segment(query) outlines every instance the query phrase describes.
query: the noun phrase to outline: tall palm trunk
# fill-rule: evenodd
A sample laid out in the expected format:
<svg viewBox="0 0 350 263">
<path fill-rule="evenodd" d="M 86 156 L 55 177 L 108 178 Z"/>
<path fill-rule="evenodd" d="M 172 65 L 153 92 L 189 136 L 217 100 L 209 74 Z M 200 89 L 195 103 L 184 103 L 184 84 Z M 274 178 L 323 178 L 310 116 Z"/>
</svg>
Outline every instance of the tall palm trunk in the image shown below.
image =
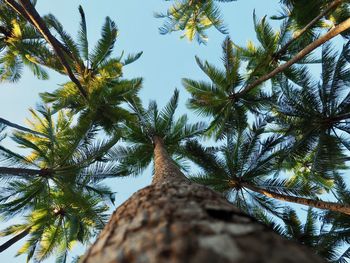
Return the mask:
<svg viewBox="0 0 350 263">
<path fill-rule="evenodd" d="M 349 205 L 331 202 L 328 202 L 320 200 L 316 200 L 305 198 L 281 194 L 271 191 L 263 189 L 260 188 L 250 184 L 244 183 L 243 182 L 242 186 L 250 190 L 261 194 L 271 198 L 277 199 L 283 201 L 291 202 L 308 206 L 320 209 L 328 210 L 342 213 L 350 215 L 350 207 Z"/>
<path fill-rule="evenodd" d="M 190 182 L 181 172 L 168 155 L 161 139 L 155 136 L 154 141 L 154 152 L 155 174 L 151 185 L 137 192 L 117 209 L 95 243 L 88 251 L 81 262 L 86 263 L 148 262 L 157 263 L 177 263 L 195 262 L 201 263 L 240 262 L 244 263 L 251 262 L 288 262 L 292 263 L 311 262 L 315 263 L 323 261 L 300 245 L 282 238 L 261 224 L 241 212 L 231 204 L 220 194 L 204 186 Z"/>
<path fill-rule="evenodd" d="M 188 181 L 188 179 L 186 178 L 175 164 L 167 152 L 163 143 L 162 139 L 156 136 L 153 138 L 154 144 L 154 159 L 155 173 L 151 184 L 155 184 L 159 182 L 179 180 L 182 181 Z"/>
</svg>

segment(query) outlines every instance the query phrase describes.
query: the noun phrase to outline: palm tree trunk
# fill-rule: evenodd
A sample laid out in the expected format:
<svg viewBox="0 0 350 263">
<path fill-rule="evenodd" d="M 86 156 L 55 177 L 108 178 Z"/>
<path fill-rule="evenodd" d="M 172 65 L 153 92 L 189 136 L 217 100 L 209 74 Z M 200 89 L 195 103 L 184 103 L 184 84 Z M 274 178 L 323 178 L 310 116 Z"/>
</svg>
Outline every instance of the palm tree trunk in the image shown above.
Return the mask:
<svg viewBox="0 0 350 263">
<path fill-rule="evenodd" d="M 244 183 L 240 185 L 254 192 L 256 192 L 271 198 L 278 199 L 278 200 L 290 202 L 304 205 L 320 209 L 333 211 L 342 213 L 350 215 L 350 207 L 349 205 L 331 202 L 322 201 L 320 200 L 316 200 L 305 198 L 292 196 L 281 194 L 267 190 L 259 188 L 255 186 L 245 183 Z"/>
<path fill-rule="evenodd" d="M 154 160 L 155 172 L 152 183 L 153 184 L 164 181 L 171 180 L 171 181 L 178 180 L 182 181 L 183 180 L 188 180 L 182 173 L 179 169 L 175 164 L 169 155 L 166 150 L 162 139 L 156 136 L 153 138 L 154 146 Z"/>
<path fill-rule="evenodd" d="M 303 263 L 309 262 L 315 263 L 324 261 L 300 245 L 282 238 L 266 227 L 243 213 L 232 205 L 220 194 L 204 186 L 189 181 L 181 172 L 169 156 L 160 137 L 154 137 L 154 152 L 155 174 L 151 185 L 137 192 L 117 209 L 95 243 L 88 251 L 81 262 L 86 263 L 131 263 L 135 262 L 152 263 L 219 263 L 238 262 L 243 263 L 264 262 L 274 263 L 278 262 Z"/>
<path fill-rule="evenodd" d="M 18 168 L 0 167 L 0 179 L 3 175 L 18 176 L 29 176 L 38 175 L 42 174 L 42 170 L 35 169 L 19 168 Z"/>
<path fill-rule="evenodd" d="M 15 236 L 6 242 L 4 244 L 0 245 L 0 253 L 4 251 L 8 248 L 14 244 L 18 241 L 22 239 L 30 233 L 31 228 L 27 228 L 27 229 L 20 233 Z"/>
</svg>

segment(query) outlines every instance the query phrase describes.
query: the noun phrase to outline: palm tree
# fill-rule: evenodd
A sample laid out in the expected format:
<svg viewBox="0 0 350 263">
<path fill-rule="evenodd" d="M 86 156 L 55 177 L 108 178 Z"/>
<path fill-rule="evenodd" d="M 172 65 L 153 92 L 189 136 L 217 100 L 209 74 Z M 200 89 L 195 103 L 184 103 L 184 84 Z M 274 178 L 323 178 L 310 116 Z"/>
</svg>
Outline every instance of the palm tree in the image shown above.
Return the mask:
<svg viewBox="0 0 350 263">
<path fill-rule="evenodd" d="M 112 131 L 118 121 L 129 118 L 128 112 L 118 105 L 135 97 L 141 86 L 142 78 L 129 79 L 122 79 L 122 67 L 135 61 L 141 56 L 142 52 L 132 55 L 128 55 L 124 60 L 122 55 L 116 58 L 111 57 L 118 32 L 115 24 L 108 16 L 102 29 L 102 37 L 90 53 L 87 37 L 87 29 L 84 11 L 79 7 L 81 20 L 77 44 L 63 28 L 59 21 L 52 14 L 41 18 L 31 3 L 26 3 L 24 8 L 12 1 L 7 1 L 0 6 L 3 10 L 1 18 L 3 24 L 2 28 L 7 30 L 2 32 L 3 36 L 0 48 L 4 54 L 1 59 L 0 64 L 3 63 L 4 68 L 0 70 L 0 75 L 4 79 L 9 79 L 14 81 L 19 79 L 23 63 L 31 67 L 33 71 L 38 77 L 46 79 L 48 76 L 42 65 L 63 74 L 68 74 L 71 80 L 53 93 L 45 93 L 41 95 L 46 102 L 54 103 L 54 109 L 70 108 L 77 112 L 82 113 L 81 118 L 85 120 L 89 119 L 95 124 L 103 126 L 108 131 Z M 52 44 L 57 56 L 49 49 L 44 37 L 48 43 Z M 59 41 L 52 35 L 51 31 L 56 32 L 60 39 Z M 35 23 L 39 21 L 40 27 Z"/>
<path fill-rule="evenodd" d="M 122 56 L 116 58 L 111 56 L 118 33 L 116 25 L 108 16 L 102 28 L 102 34 L 101 38 L 91 52 L 89 52 L 89 45 L 87 37 L 87 29 L 84 11 L 80 6 L 79 8 L 81 19 L 78 37 L 78 42 L 75 42 L 69 34 L 65 32 L 59 21 L 52 15 L 48 15 L 45 20 L 49 27 L 56 31 L 65 49 L 69 50 L 71 55 L 68 62 L 72 70 L 86 92 L 87 96 L 83 96 L 76 86 L 74 82 L 67 82 L 60 88 L 51 93 L 45 92 L 40 95 L 46 103 L 53 103 L 53 109 L 58 110 L 65 108 L 71 109 L 73 113 L 80 113 L 80 119 L 92 121 L 92 123 L 102 126 L 108 131 L 112 131 L 118 122 L 130 118 L 130 114 L 119 105 L 132 100 L 131 99 L 135 100 L 142 83 L 142 78 L 137 78 L 129 80 L 121 78 L 123 66 L 131 63 L 138 59 L 142 54 L 141 52 L 135 55 L 130 55 L 123 59 Z M 56 69 L 64 73 L 63 67 Z"/>
<path fill-rule="evenodd" d="M 215 135 L 216 139 L 222 137 L 228 130 L 237 128 L 237 127 L 246 125 L 248 112 L 258 113 L 271 102 L 271 97 L 267 93 L 257 90 L 241 95 L 240 90 L 244 82 L 244 77 L 240 71 L 241 59 L 241 54 L 238 50 L 233 48 L 231 40 L 228 36 L 222 45 L 223 55 L 224 70 L 219 69 L 213 65 L 207 62 L 203 62 L 196 58 L 197 63 L 203 72 L 208 76 L 212 83 L 201 81 L 196 81 L 189 79 L 183 79 L 183 84 L 187 91 L 191 94 L 191 98 L 188 104 L 190 108 L 199 114 L 213 119 L 208 130 L 208 135 Z M 233 124 L 228 125 L 227 123 Z"/>
<path fill-rule="evenodd" d="M 191 177 L 193 181 L 209 186 L 222 193 L 238 207 L 250 214 L 254 215 L 258 209 L 262 209 L 279 217 L 278 207 L 270 198 L 283 201 L 292 202 L 318 208 L 350 214 L 350 206 L 340 203 L 324 202 L 315 197 L 319 194 L 320 188 L 309 182 L 308 183 L 302 182 L 291 184 L 288 178 L 279 178 L 279 159 L 283 154 L 284 149 L 279 146 L 283 140 L 283 136 L 269 136 L 265 135 L 263 140 L 263 137 L 266 123 L 257 122 L 250 130 L 239 130 L 235 135 L 227 134 L 227 143 L 218 149 L 212 148 L 207 149 L 195 142 L 188 143 L 188 157 L 202 168 L 202 172 Z"/>
<path fill-rule="evenodd" d="M 59 260 L 64 261 L 73 240 L 83 242 L 89 238 L 94 228 L 100 228 L 103 221 L 97 217 L 106 209 L 98 204 L 106 197 L 113 198 L 110 190 L 95 184 L 103 178 L 122 175 L 139 174 L 154 159 L 154 176 L 152 185 L 138 192 L 115 212 L 109 224 L 83 261 L 101 262 L 138 260 L 156 262 L 167 262 L 172 259 L 177 262 L 193 261 L 198 262 L 253 262 L 258 257 L 263 261 L 322 262 L 317 258 L 293 243 L 288 243 L 226 201 L 220 194 L 188 180 L 178 167 L 184 168 L 182 159 L 187 156 L 186 142 L 203 132 L 204 124 L 188 125 L 186 117 L 174 118 L 178 97 L 177 91 L 164 110 L 158 111 L 156 104 L 152 102 L 148 109 L 143 109 L 136 95 L 141 83 L 140 79 L 122 80 L 122 66 L 135 59 L 110 59 L 117 33 L 116 25 L 108 17 L 103 28 L 102 37 L 93 51 L 89 52 L 84 11 L 80 7 L 81 21 L 80 33 L 77 43 L 67 34 L 54 16 L 40 17 L 29 0 L 4 0 L 31 23 L 53 49 L 58 57 L 50 57 L 44 62 L 50 67 L 69 76 L 71 80 L 54 93 L 42 95 L 47 102 L 53 103 L 54 111 L 58 111 L 58 125 L 54 125 L 50 109 L 40 110 L 45 118 L 39 118 L 33 129 L 41 134 L 15 133 L 14 140 L 32 152 L 28 155 L 19 155 L 1 146 L 3 161 L 12 162 L 12 167 L 2 167 L 1 173 L 9 182 L 2 193 L 0 211 L 6 218 L 23 212 L 26 217 L 25 222 L 4 231 L 4 235 L 16 235 L 3 245 L 2 249 L 24 237 L 31 237 L 22 251 L 39 261 L 56 251 L 60 254 Z M 241 182 L 233 175 L 229 186 L 244 188 L 258 200 L 259 195 L 266 195 L 285 200 L 295 200 L 312 203 L 319 207 L 331 206 L 336 204 L 311 200 L 300 196 L 313 197 L 318 193 L 311 182 L 295 182 L 290 186 L 286 180 L 267 180 L 269 164 L 274 171 L 282 153 L 293 161 L 300 161 L 278 148 L 284 135 L 259 139 L 262 132 L 256 127 L 258 136 L 251 135 L 253 141 L 242 133 L 248 125 L 247 117 L 249 113 L 265 114 L 266 120 L 273 120 L 264 110 L 270 106 L 270 97 L 255 87 L 278 72 L 302 58 L 322 42 L 345 30 L 349 23 L 348 19 L 322 37 L 309 44 L 307 53 L 302 50 L 281 67 L 274 64 L 269 70 L 273 73 L 258 75 L 258 79 L 244 83 L 239 71 L 242 50 L 233 49 L 229 40 L 224 43 L 225 70 L 221 72 L 207 63 L 199 62 L 201 67 L 213 81 L 213 88 L 206 85 L 200 90 L 202 83 L 188 82 L 193 94 L 194 107 L 215 119 L 208 132 L 233 143 L 232 136 L 236 133 L 240 140 L 247 140 L 251 144 L 236 151 L 243 156 L 248 156 L 243 152 L 257 154 L 249 159 L 249 168 L 240 162 L 242 168 L 233 171 L 243 173 L 248 180 Z M 189 36 L 205 37 L 203 32 L 209 26 L 222 26 L 213 1 L 189 1 L 186 10 L 193 9 L 190 13 L 179 14 L 180 9 L 174 9 L 175 15 L 169 16 L 170 20 L 183 22 Z M 96 127 L 101 125 L 108 132 L 118 133 L 106 142 L 92 144 Z M 70 109 L 69 114 L 80 114 L 77 127 L 70 129 L 72 116 L 66 116 L 62 111 L 63 107 Z M 275 208 L 268 198 L 260 197 L 260 207 L 270 211 Z M 121 136 L 128 145 L 110 149 Z M 133 114 L 126 110 L 121 105 L 125 102 L 132 106 Z M 345 156 L 338 154 L 335 159 L 343 165 Z M 319 151 L 309 151 L 306 157 L 310 160 Z M 279 48 L 261 50 L 278 54 Z M 77 228 L 77 221 L 86 222 L 86 226 Z M 348 204 L 339 202 L 338 207 L 348 208 Z M 242 252 L 249 249 L 253 257 Z M 255 23 L 265 29 L 265 23 Z M 208 102 L 214 102 L 214 111 Z M 119 127 L 125 128 L 119 135 Z M 53 36 L 53 32 L 59 37 L 60 41 Z M 242 210 L 250 210 L 241 205 Z M 346 141 L 340 140 L 346 147 Z M 269 191 L 274 188 L 277 192 Z"/>
<path fill-rule="evenodd" d="M 159 30 L 161 34 L 167 34 L 176 31 L 185 31 L 181 38 L 186 38 L 192 42 L 195 38 L 200 43 L 207 43 L 208 37 L 205 32 L 208 28 L 215 27 L 220 32 L 227 35 L 227 30 L 224 25 L 221 16 L 219 8 L 216 6 L 215 1 L 220 2 L 231 2 L 237 0 L 211 0 L 207 1 L 197 0 L 178 0 L 168 9 L 166 14 L 158 13 L 155 14 L 156 17 L 165 19 L 165 23 Z"/>
<path fill-rule="evenodd" d="M 334 53 L 329 45 L 323 46 L 322 59 L 322 80 L 319 84 L 311 78 L 306 71 L 301 77 L 302 81 L 299 86 L 295 86 L 286 80 L 282 80 L 280 85 L 282 92 L 280 97 L 274 108 L 275 113 L 274 122 L 278 127 L 274 131 L 284 134 L 288 148 L 287 161 L 292 162 L 292 166 L 302 163 L 303 171 L 307 170 L 310 176 L 320 176 L 326 179 L 332 179 L 335 170 L 345 168 L 344 163 L 346 156 L 344 152 L 344 148 L 349 150 L 348 138 L 349 128 L 349 112 L 350 108 L 348 92 L 344 89 L 350 84 L 348 74 L 348 63 L 346 58 L 349 51 L 350 42 L 344 46 L 339 57 Z"/>
<path fill-rule="evenodd" d="M 20 79 L 24 65 L 28 66 L 37 77 L 41 79 L 47 79 L 48 75 L 43 67 L 46 61 L 48 61 L 53 55 L 47 47 L 41 35 L 27 20 L 20 16 L 0 0 L 0 52 L 1 56 L 0 63 L 0 81 L 9 81 L 14 82 Z"/>
<path fill-rule="evenodd" d="M 183 159 L 182 154 L 185 141 L 201 134 L 205 129 L 205 124 L 201 122 L 192 125 L 188 124 L 188 120 L 186 115 L 181 116 L 178 120 L 175 120 L 175 113 L 178 103 L 179 94 L 176 89 L 173 96 L 163 110 L 159 111 L 156 102 L 151 102 L 146 110 L 142 108 L 137 104 L 130 104 L 137 117 L 137 121 L 130 122 L 124 126 L 123 140 L 128 146 L 119 146 L 115 147 L 110 151 L 109 156 L 110 160 L 118 161 L 118 170 L 117 175 L 122 175 L 126 176 L 133 175 L 137 175 L 144 171 L 155 157 L 154 147 L 158 143 L 163 144 L 169 154 L 177 161 L 180 167 L 183 163 Z"/>
<path fill-rule="evenodd" d="M 257 245 L 254 251 L 263 262 L 272 256 L 277 262 L 282 260 L 281 254 L 276 253 L 283 242 L 283 258 L 293 262 L 300 262 L 301 258 L 305 262 L 322 262 L 314 255 L 308 253 L 301 248 L 282 240 L 271 231 L 227 202 L 223 196 L 204 186 L 190 182 L 180 170 L 179 167 L 171 157 L 179 153 L 185 153 L 181 146 L 185 140 L 192 138 L 200 133 L 203 129 L 202 124 L 192 125 L 186 125 L 186 118 L 181 117 L 175 122 L 174 115 L 178 95 L 176 91 L 174 95 L 165 108 L 159 112 L 155 103 L 151 103 L 148 109 L 144 110 L 137 106 L 133 107 L 138 117 L 138 122 L 126 127 L 125 140 L 133 143 L 130 147 L 115 151 L 115 156 L 120 163 L 122 168 L 129 168 L 128 174 L 137 173 L 145 167 L 153 157 L 154 163 L 154 176 L 151 185 L 139 191 L 115 211 L 109 223 L 96 241 L 83 258 L 81 262 L 108 262 L 113 260 L 119 262 L 126 262 L 132 260 L 143 260 L 147 262 L 169 262 L 169 259 L 178 262 L 251 262 L 246 253 L 241 252 L 245 244 L 249 244 L 254 239 Z"/>
<path fill-rule="evenodd" d="M 4 219 L 23 214 L 25 215 L 25 222 L 5 229 L 2 235 L 16 235 L 12 239 L 4 244 L 1 249 L 5 249 L 21 238 L 29 236 L 28 242 L 18 254 L 28 253 L 30 259 L 37 250 L 36 258 L 41 261 L 61 246 L 63 255 L 70 249 L 70 243 L 76 240 L 83 243 L 88 241 L 96 230 L 102 227 L 108 207 L 100 204 L 104 199 L 113 201 L 114 195 L 108 188 L 99 183 L 102 179 L 115 172 L 115 166 L 106 162 L 102 157 L 119 139 L 118 135 L 108 141 L 93 143 L 96 131 L 90 129 L 84 133 L 79 129 L 71 128 L 73 116 L 60 111 L 55 123 L 49 108 L 42 106 L 37 111 L 31 110 L 34 120 L 30 122 L 37 134 L 22 132 L 16 132 L 12 138 L 21 147 L 31 151 L 27 156 L 15 153 L 0 145 L 1 161 L 8 166 L 0 168 L 1 179 L 7 182 L 2 188 L 0 200 L 0 213 Z"/>
<path fill-rule="evenodd" d="M 13 225 L 1 231 L 0 236 L 17 235 L 4 244 L 0 246 L 1 251 L 7 248 L 15 242 L 25 237 L 27 240 L 23 246 L 19 249 L 17 255 L 27 254 L 27 261 L 34 258 L 36 262 L 40 262 L 47 258 L 54 253 L 56 256 L 56 262 L 66 262 L 68 253 L 72 248 L 76 242 L 86 245 L 104 226 L 108 217 L 107 211 L 109 209 L 107 205 L 103 203 L 103 198 L 96 193 L 81 192 L 80 188 L 68 188 L 66 184 L 63 192 L 61 189 L 50 188 L 50 193 L 46 200 L 41 200 L 25 215 L 23 223 Z"/>
</svg>

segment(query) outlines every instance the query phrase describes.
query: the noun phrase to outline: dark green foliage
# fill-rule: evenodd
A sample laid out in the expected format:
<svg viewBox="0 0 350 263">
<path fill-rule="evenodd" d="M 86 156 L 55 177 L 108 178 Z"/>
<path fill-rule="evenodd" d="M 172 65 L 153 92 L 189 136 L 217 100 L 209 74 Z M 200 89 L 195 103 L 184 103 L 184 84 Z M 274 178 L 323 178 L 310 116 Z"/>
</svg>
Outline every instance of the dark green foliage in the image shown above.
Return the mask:
<svg viewBox="0 0 350 263">
<path fill-rule="evenodd" d="M 245 94 L 241 94 L 242 87 L 244 83 L 244 78 L 240 71 L 241 59 L 241 54 L 239 50 L 233 48 L 230 38 L 226 38 L 222 46 L 223 54 L 222 60 L 224 65 L 224 70 L 219 69 L 215 66 L 207 62 L 203 62 L 196 58 L 196 62 L 204 73 L 208 76 L 211 82 L 197 81 L 189 79 L 183 79 L 183 84 L 187 91 L 191 94 L 191 98 L 188 104 L 189 108 L 203 116 L 212 118 L 212 122 L 207 132 L 209 136 L 213 135 L 217 138 L 221 138 L 226 132 L 246 125 L 248 112 L 257 113 L 262 109 L 269 104 L 271 98 L 268 94 L 257 89 L 251 92 Z"/>
<path fill-rule="evenodd" d="M 299 162 L 303 162 L 305 168 L 303 173 L 309 173 L 308 180 L 314 180 L 318 177 L 322 177 L 326 179 L 332 178 L 333 173 L 338 169 L 345 168 L 344 161 L 346 156 L 344 150 L 349 149 L 347 140 L 347 135 L 349 131 L 348 122 L 350 117 L 349 113 L 350 109 L 349 106 L 348 89 L 350 85 L 349 72 L 348 64 L 346 60 L 346 56 L 349 52 L 349 42 L 343 49 L 338 58 L 329 45 L 324 45 L 322 56 L 322 80 L 319 84 L 311 78 L 307 71 L 305 71 L 298 86 L 293 85 L 287 80 L 282 80 L 280 85 L 282 92 L 274 110 L 276 113 L 274 120 L 277 126 L 276 132 L 284 134 L 285 138 L 285 143 L 289 145 L 289 150 L 288 159 L 295 164 Z"/>
<path fill-rule="evenodd" d="M 16 236 L 24 233 L 26 242 L 17 254 L 27 254 L 27 260 L 42 261 L 55 253 L 58 262 L 66 262 L 68 253 L 75 242 L 86 244 L 102 229 L 106 220 L 107 202 L 114 202 L 114 193 L 101 182 L 105 179 L 120 176 L 139 175 L 152 162 L 155 141 L 162 140 L 168 153 L 183 170 L 188 169 L 188 160 L 199 167 L 198 173 L 187 172 L 193 181 L 204 184 L 222 193 L 240 209 L 268 225 L 281 235 L 310 247 L 328 261 L 342 263 L 350 258 L 349 215 L 328 211 L 308 210 L 304 218 L 284 201 L 291 197 L 321 202 L 328 199 L 344 206 L 350 205 L 349 193 L 345 172 L 349 158 L 350 108 L 350 42 L 344 45 L 339 55 L 326 42 L 321 53 L 307 54 L 304 58 L 281 73 L 270 77 L 272 86 L 252 85 L 257 79 L 265 76 L 291 59 L 324 32 L 349 18 L 350 14 L 348 1 L 340 3 L 329 0 L 282 0 L 282 13 L 272 18 L 281 20 L 278 31 L 271 26 L 266 16 L 260 19 L 253 15 L 254 27 L 258 44 L 251 42 L 245 47 L 238 46 L 228 36 L 222 44 L 222 69 L 196 57 L 196 62 L 208 79 L 200 82 L 185 77 L 183 84 L 191 96 L 187 106 L 202 117 L 210 119 L 209 128 L 202 123 L 190 124 L 186 115 L 176 117 L 179 95 L 177 89 L 165 108 L 159 110 L 155 101 L 143 108 L 138 93 L 142 85 L 142 78 L 123 79 L 123 67 L 137 60 L 142 54 L 114 56 L 114 51 L 119 29 L 108 16 L 101 29 L 101 37 L 92 48 L 89 42 L 86 15 L 79 6 L 80 22 L 77 39 L 71 36 L 53 14 L 42 17 L 45 24 L 57 40 L 57 45 L 77 81 L 68 81 L 52 92 L 41 92 L 41 98 L 51 106 L 39 106 L 38 111 L 30 110 L 33 116 L 29 129 L 1 119 L 0 134 L 5 124 L 21 130 L 12 134 L 11 139 L 25 150 L 20 154 L 0 144 L 0 177 L 2 184 L 0 195 L 0 214 L 4 220 L 20 215 L 22 221 L 3 230 L 1 236 Z M 0 0 L 0 80 L 17 81 L 21 76 L 23 65 L 29 66 L 38 78 L 47 79 L 46 67 L 67 76 L 67 70 L 35 25 L 16 13 L 4 0 Z M 207 30 L 213 27 L 224 34 L 228 33 L 221 16 L 218 2 L 230 2 L 234 0 L 176 0 L 165 14 L 155 14 L 166 21 L 159 31 L 163 34 L 181 30 L 185 38 L 203 43 L 207 42 Z M 310 63 L 322 66 L 321 81 L 316 81 L 309 72 Z M 212 139 L 212 147 L 203 146 L 201 138 Z M 342 33 L 345 40 L 349 35 L 348 30 Z M 6 137 L 1 134 L 0 142 Z"/>
<path fill-rule="evenodd" d="M 94 131 L 89 130 L 82 134 L 71 127 L 72 116 L 59 111 L 56 122 L 52 118 L 50 109 L 42 106 L 37 111 L 31 110 L 34 120 L 30 122 L 34 131 L 38 132 L 43 135 L 21 132 L 16 132 L 12 138 L 19 146 L 31 150 L 28 155 L 17 154 L 0 145 L 0 159 L 2 164 L 25 169 L 34 168 L 38 170 L 38 175 L 12 174 L 1 174 L 1 179 L 7 184 L 2 187 L 0 198 L 0 212 L 4 220 L 19 215 L 24 216 L 24 222 L 10 227 L 2 231 L 2 235 L 14 235 L 25 230 L 30 229 L 25 245 L 19 250 L 18 254 L 28 254 L 28 261 L 32 256 L 39 262 L 55 252 L 65 263 L 66 256 L 74 242 L 86 243 L 102 228 L 107 219 L 106 214 L 108 208 L 103 200 L 113 200 L 113 193 L 107 188 L 98 182 L 105 177 L 105 173 L 113 173 L 113 166 L 103 163 L 98 159 L 117 142 L 118 136 L 108 141 L 97 143 L 94 139 Z M 95 166 L 100 168 L 92 173 Z"/>
</svg>

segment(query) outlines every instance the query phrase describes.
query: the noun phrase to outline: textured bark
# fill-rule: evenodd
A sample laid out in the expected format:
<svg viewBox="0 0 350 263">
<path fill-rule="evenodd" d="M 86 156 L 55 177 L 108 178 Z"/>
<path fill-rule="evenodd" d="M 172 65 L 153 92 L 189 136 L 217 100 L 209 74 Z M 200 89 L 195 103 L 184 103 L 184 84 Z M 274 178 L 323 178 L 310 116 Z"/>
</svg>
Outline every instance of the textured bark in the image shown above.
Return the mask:
<svg viewBox="0 0 350 263">
<path fill-rule="evenodd" d="M 188 181 L 169 157 L 160 138 L 154 138 L 155 150 L 155 175 L 151 185 L 137 192 L 114 212 L 109 222 L 95 243 L 88 251 L 81 262 L 86 263 L 190 263 L 226 263 L 281 262 L 285 263 L 324 262 L 318 257 L 300 245 L 282 238 L 266 227 L 244 214 L 227 201 L 222 195 L 204 186 Z"/>
<path fill-rule="evenodd" d="M 338 203 L 332 202 L 328 202 L 320 200 L 316 200 L 300 197 L 286 195 L 277 193 L 267 190 L 259 188 L 255 186 L 249 184 L 243 183 L 242 186 L 253 191 L 261 194 L 271 198 L 277 199 L 283 201 L 291 202 L 308 206 L 320 209 L 333 211 L 350 215 L 350 206 L 345 204 Z"/>
<path fill-rule="evenodd" d="M 188 181 L 188 180 L 182 173 L 175 164 L 167 152 L 164 146 L 163 140 L 157 136 L 156 135 L 153 139 L 154 145 L 154 167 L 155 173 L 153 177 L 152 184 L 156 184 L 158 182 L 169 181 L 175 181 L 173 180 L 180 181 L 178 180 L 183 181 L 183 180 Z"/>
</svg>

